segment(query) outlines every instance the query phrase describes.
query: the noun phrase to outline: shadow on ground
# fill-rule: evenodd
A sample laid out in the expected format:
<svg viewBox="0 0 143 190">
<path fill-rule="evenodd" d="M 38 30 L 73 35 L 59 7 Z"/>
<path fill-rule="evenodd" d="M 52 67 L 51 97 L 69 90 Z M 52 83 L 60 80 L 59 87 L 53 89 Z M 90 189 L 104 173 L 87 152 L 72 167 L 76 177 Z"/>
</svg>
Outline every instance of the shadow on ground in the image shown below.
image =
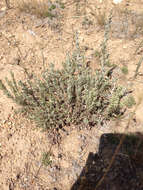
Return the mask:
<svg viewBox="0 0 143 190">
<path fill-rule="evenodd" d="M 115 151 L 116 148 L 120 141 L 122 134 L 105 134 L 101 136 L 98 154 L 90 153 L 86 162 L 86 164 L 81 173 L 79 177 L 75 183 L 72 187 L 71 190 L 123 190 L 143 190 L 143 135 L 138 133 L 135 134 L 125 135 L 125 139 L 117 155 L 113 164 L 104 180 L 102 184 L 97 188 L 96 187 L 97 184 L 104 174 L 105 171 L 111 160 L 112 156 Z"/>
</svg>

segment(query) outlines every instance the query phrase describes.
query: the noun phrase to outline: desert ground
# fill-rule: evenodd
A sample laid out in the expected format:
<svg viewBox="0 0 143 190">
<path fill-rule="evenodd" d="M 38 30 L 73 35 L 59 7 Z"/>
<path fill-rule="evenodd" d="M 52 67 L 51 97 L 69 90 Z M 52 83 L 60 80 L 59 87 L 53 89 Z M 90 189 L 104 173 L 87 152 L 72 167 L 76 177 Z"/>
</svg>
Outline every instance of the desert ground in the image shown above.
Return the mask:
<svg viewBox="0 0 143 190">
<path fill-rule="evenodd" d="M 37 12 L 30 12 L 30 8 L 22 7 L 22 0 L 10 0 L 10 9 L 7 8 L 4 0 L 0 0 L 0 79 L 5 81 L 5 77 L 10 78 L 10 70 L 14 73 L 17 81 L 26 79 L 24 67 L 31 73 L 35 73 L 39 77 L 45 66 L 48 67 L 48 63 L 54 63 L 57 69 L 61 69 L 61 62 L 64 61 L 67 53 L 72 52 L 75 47 L 75 33 L 78 32 L 79 43 L 89 62 L 93 70 L 100 68 L 98 53 L 100 50 L 100 46 L 104 38 L 105 29 L 104 28 L 106 17 L 107 19 L 112 9 L 113 13 L 110 34 L 109 32 L 108 49 L 111 63 L 117 65 L 116 75 L 119 79 L 119 83 L 131 89 L 136 102 L 140 101 L 143 95 L 143 65 L 141 63 L 137 76 L 134 78 L 139 61 L 143 55 L 142 39 L 143 35 L 143 0 L 123 0 L 120 4 L 115 4 L 110 0 L 96 1 L 88 0 L 65 0 L 56 2 L 57 7 L 54 9 L 56 16 L 52 20 L 49 16 L 45 17 L 39 16 Z M 21 113 L 14 113 L 18 109 L 18 105 L 8 98 L 0 90 L 0 190 L 70 190 L 78 178 L 85 164 L 90 152 L 96 154 L 99 150 L 100 139 L 102 135 L 107 133 L 118 134 L 116 133 L 125 134 L 142 134 L 143 130 L 143 119 L 142 115 L 143 109 L 143 102 L 141 101 L 134 114 L 128 127 L 129 117 L 134 108 L 128 109 L 123 119 L 119 121 L 111 121 L 106 125 L 100 126 L 96 126 L 91 129 L 80 129 L 73 126 L 61 132 L 60 143 L 51 143 L 50 138 L 50 134 L 36 127 L 35 123 L 28 119 Z M 50 151 L 49 164 L 44 159 L 44 155 Z M 102 187 L 101 189 L 120 189 L 120 185 L 118 186 L 107 188 Z M 78 189 L 84 190 L 84 186 Z M 59 5 L 61 1 L 63 6 Z M 143 186 L 137 189 L 142 189 Z M 142 171 L 141 174 L 143 180 Z"/>
</svg>

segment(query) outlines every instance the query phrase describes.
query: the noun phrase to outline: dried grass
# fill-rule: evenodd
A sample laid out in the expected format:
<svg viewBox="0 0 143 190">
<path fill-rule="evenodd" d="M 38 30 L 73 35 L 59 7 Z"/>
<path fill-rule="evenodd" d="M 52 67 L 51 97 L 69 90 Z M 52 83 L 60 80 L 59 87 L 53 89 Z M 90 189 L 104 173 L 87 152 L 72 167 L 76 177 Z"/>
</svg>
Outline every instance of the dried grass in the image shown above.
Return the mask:
<svg viewBox="0 0 143 190">
<path fill-rule="evenodd" d="M 24 12 L 31 13 L 39 17 L 52 17 L 50 18 L 54 17 L 54 14 L 52 14 L 52 10 L 56 8 L 54 4 L 52 4 L 52 2 L 48 0 L 44 1 L 45 0 L 16 0 L 17 7 L 18 7 L 20 11 Z"/>
</svg>

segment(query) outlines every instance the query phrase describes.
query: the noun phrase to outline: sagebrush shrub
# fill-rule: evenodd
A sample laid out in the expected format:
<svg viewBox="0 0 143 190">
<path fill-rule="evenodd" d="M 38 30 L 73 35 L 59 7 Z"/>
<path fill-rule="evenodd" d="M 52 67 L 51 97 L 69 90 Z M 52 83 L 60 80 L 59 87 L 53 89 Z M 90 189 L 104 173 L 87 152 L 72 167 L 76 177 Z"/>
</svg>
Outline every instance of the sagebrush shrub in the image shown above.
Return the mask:
<svg viewBox="0 0 143 190">
<path fill-rule="evenodd" d="M 22 105 L 22 110 L 33 120 L 37 123 L 37 125 L 45 129 L 58 129 L 64 127 L 62 126 L 78 125 L 94 126 L 94 125 L 103 123 L 105 121 L 109 120 L 114 117 L 120 116 L 123 112 L 123 108 L 130 107 L 135 103 L 133 97 L 129 96 L 128 98 L 128 90 L 124 87 L 119 85 L 116 79 L 111 75 L 116 65 L 109 69 L 107 65 L 109 61 L 109 55 L 107 51 L 107 45 L 109 29 L 110 29 L 111 18 L 109 18 L 109 22 L 105 26 L 105 33 L 103 42 L 101 48 L 100 57 L 101 69 L 97 70 L 94 73 L 91 68 L 86 64 L 86 60 L 85 56 L 81 54 L 80 48 L 78 43 L 78 39 L 76 39 L 76 49 L 72 55 L 67 55 L 66 61 L 62 63 L 62 69 L 56 69 L 52 63 L 49 68 L 42 73 L 42 79 L 37 78 L 35 75 L 33 80 L 29 78 L 26 82 L 20 81 L 17 83 L 14 77 L 14 74 L 12 74 L 12 81 L 6 79 L 7 83 L 10 88 L 10 92 L 5 86 L 1 80 L 0 82 L 0 87 L 7 96 L 12 99 L 18 104 Z"/>
<path fill-rule="evenodd" d="M 72 56 L 68 55 L 66 61 L 61 65 L 63 65 L 62 69 L 56 69 L 52 63 L 47 70 L 42 73 L 42 79 L 38 79 L 35 75 L 34 80 L 28 79 L 26 82 L 20 81 L 16 83 L 13 73 L 12 76 L 12 82 L 6 79 L 8 84 L 10 88 L 10 91 L 6 88 L 2 81 L 0 81 L 1 88 L 9 98 L 11 98 L 18 104 L 22 105 L 23 109 L 28 116 L 38 124 L 38 126 L 45 128 L 43 129 L 58 128 L 67 125 L 75 124 L 73 125 L 85 124 L 88 126 L 92 126 L 96 124 L 104 121 L 121 114 L 121 111 L 124 106 L 122 99 L 127 93 L 127 89 L 124 87 L 118 85 L 115 79 L 113 79 L 109 74 L 110 72 L 105 69 L 104 70 L 97 70 L 94 74 L 90 67 L 87 66 L 85 58 L 80 53 L 77 49 Z"/>
</svg>

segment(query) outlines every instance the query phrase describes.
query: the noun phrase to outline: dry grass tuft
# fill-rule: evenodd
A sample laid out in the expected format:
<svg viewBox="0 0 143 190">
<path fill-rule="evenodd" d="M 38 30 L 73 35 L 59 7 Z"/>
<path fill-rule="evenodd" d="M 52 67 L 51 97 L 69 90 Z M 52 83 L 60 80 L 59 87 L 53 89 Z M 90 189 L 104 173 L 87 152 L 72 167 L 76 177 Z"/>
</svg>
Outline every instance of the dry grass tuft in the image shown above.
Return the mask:
<svg viewBox="0 0 143 190">
<path fill-rule="evenodd" d="M 107 15 L 106 17 L 106 12 L 99 10 L 97 10 L 96 13 L 96 20 L 99 26 L 104 27 L 106 23 L 106 19 Z"/>
<path fill-rule="evenodd" d="M 36 15 L 38 17 L 48 17 L 52 19 L 54 17 L 56 17 L 56 12 L 54 10 L 57 8 L 62 8 L 60 3 L 57 2 L 55 3 L 49 0 L 44 0 L 46 1 L 42 0 L 16 0 L 16 3 L 20 11 L 30 13 Z"/>
</svg>

